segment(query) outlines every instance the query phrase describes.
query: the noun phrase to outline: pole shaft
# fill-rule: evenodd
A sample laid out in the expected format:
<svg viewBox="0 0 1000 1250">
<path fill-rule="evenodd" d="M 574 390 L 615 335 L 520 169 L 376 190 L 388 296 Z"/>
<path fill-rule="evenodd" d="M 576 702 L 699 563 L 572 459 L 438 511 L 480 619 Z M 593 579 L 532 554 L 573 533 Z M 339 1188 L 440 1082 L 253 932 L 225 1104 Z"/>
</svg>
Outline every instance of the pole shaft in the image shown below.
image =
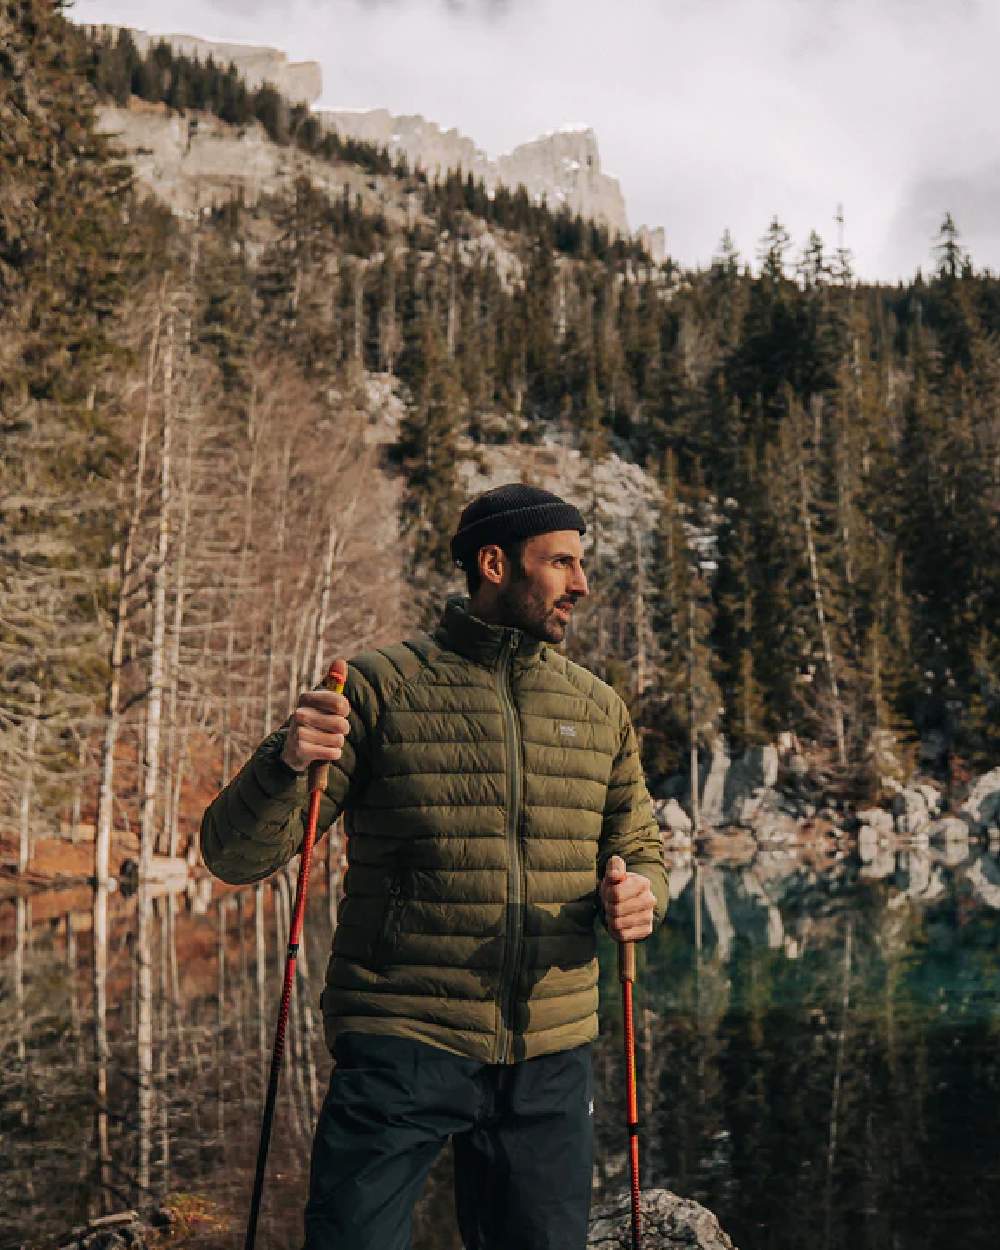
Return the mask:
<svg viewBox="0 0 1000 1250">
<path fill-rule="evenodd" d="M 626 1079 L 627 1142 L 628 1146 L 631 1204 L 632 1250 L 641 1250 L 641 1221 L 638 1136 L 639 1130 L 633 1000 L 633 986 L 636 976 L 635 950 L 633 942 L 624 942 L 619 944 L 619 977 L 622 985 Z"/>
<path fill-rule="evenodd" d="M 328 766 L 324 763 L 313 763 L 309 769 L 309 801 L 305 836 L 302 846 L 295 900 L 290 925 L 282 990 L 259 1142 L 254 1182 L 243 1250 L 254 1250 L 281 1067 L 285 1049 L 286 1033 L 298 951 L 304 920 L 308 884 L 317 832 L 320 804 L 326 784 Z M 324 687 L 337 693 L 342 692 L 346 675 L 336 663 L 329 670 L 323 683 Z"/>
</svg>

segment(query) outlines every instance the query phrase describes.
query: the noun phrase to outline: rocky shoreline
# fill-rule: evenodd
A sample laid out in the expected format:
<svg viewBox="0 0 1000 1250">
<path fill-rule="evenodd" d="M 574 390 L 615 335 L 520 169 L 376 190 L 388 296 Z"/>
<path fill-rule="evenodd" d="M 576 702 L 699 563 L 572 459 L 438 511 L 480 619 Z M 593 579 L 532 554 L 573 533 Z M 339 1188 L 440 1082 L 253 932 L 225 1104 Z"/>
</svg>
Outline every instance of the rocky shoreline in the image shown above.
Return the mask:
<svg viewBox="0 0 1000 1250">
<path fill-rule="evenodd" d="M 695 805 L 688 779 L 677 776 L 660 787 L 652 805 L 668 850 L 720 852 L 743 845 L 750 850 L 803 847 L 825 842 L 835 848 L 856 847 L 863 862 L 871 862 L 882 848 L 904 844 L 919 848 L 936 845 L 956 848 L 983 841 L 993 849 L 1000 849 L 1000 766 L 967 782 L 959 799 L 950 799 L 941 783 L 919 774 L 905 782 L 883 778 L 879 802 L 830 798 L 828 781 L 810 762 L 789 734 L 780 743 L 752 747 L 733 760 L 721 740 L 701 761 L 697 801 Z"/>
</svg>

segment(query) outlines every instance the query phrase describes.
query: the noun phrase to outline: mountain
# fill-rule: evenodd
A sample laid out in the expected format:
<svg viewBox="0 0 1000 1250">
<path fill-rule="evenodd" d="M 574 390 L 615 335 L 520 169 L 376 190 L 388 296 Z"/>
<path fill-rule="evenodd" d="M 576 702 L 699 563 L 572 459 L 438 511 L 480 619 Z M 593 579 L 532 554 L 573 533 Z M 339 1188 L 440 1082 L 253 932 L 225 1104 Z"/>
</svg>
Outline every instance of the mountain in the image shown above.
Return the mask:
<svg viewBox="0 0 1000 1250">
<path fill-rule="evenodd" d="M 315 110 L 314 116 L 326 127 L 346 139 L 377 145 L 436 179 L 458 170 L 483 182 L 491 195 L 500 184 L 513 189 L 523 185 L 535 202 L 545 201 L 553 210 L 563 207 L 624 237 L 631 235 L 624 197 L 617 179 L 602 171 L 596 134 L 587 126 L 565 127 L 515 147 L 513 151 L 492 160 L 470 137 L 418 115 L 393 115 L 386 109 Z M 284 53 L 271 48 L 214 42 L 183 34 L 156 35 L 129 29 L 129 33 L 140 54 L 163 41 L 177 53 L 222 66 L 233 64 L 250 89 L 268 82 L 292 103 L 314 104 L 323 92 L 321 69 L 316 61 L 289 63 Z M 642 226 L 635 236 L 657 264 L 665 258 L 664 229 Z M 122 124 L 124 141 L 130 149 L 142 148 L 141 124 L 135 119 L 116 118 Z M 156 150 L 172 145 L 160 124 L 150 121 Z M 118 27 L 95 27 L 94 34 L 115 37 Z M 245 175 L 252 183 L 257 177 L 252 166 Z M 260 152 L 253 152 L 253 163 L 259 163 Z"/>
<path fill-rule="evenodd" d="M 252 89 L 268 82 L 291 102 L 313 104 L 322 93 L 322 72 L 319 63 L 314 61 L 290 62 L 283 51 L 267 47 L 206 40 L 186 34 L 154 34 L 133 28 L 128 28 L 132 40 L 141 54 L 163 41 L 177 53 L 204 61 L 211 57 L 217 65 L 235 64 L 241 76 Z M 105 24 L 85 27 L 96 37 L 115 37 L 121 27 Z"/>
</svg>

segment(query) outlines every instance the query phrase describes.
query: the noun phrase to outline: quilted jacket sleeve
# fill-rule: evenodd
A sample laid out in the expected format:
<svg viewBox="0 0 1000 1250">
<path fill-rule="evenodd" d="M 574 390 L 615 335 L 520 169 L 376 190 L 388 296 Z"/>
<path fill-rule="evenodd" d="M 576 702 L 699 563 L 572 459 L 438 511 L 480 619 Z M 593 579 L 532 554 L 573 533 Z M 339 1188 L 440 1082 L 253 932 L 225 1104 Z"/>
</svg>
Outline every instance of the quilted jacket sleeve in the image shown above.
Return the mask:
<svg viewBox="0 0 1000 1250">
<path fill-rule="evenodd" d="M 637 739 L 626 709 L 622 703 L 620 710 L 622 719 L 619 748 L 613 766 L 607 793 L 598 859 L 598 876 L 603 877 L 608 858 L 617 854 L 624 859 L 628 870 L 646 876 L 652 887 L 656 902 L 655 923 L 659 924 L 666 914 L 668 895 L 666 872 L 663 858 L 662 837 L 653 815 L 643 773 Z"/>
<path fill-rule="evenodd" d="M 234 885 L 263 879 L 287 863 L 301 849 L 308 798 L 306 775 L 293 772 L 280 759 L 286 730 L 284 726 L 264 740 L 244 766 L 205 810 L 201 826 L 202 856 L 211 873 Z M 351 665 L 345 691 L 351 707 L 349 732 L 341 758 L 330 765 L 327 786 L 320 810 L 319 834 L 329 828 L 351 797 L 368 782 L 371 742 L 377 720 L 376 693 L 361 672 Z"/>
</svg>

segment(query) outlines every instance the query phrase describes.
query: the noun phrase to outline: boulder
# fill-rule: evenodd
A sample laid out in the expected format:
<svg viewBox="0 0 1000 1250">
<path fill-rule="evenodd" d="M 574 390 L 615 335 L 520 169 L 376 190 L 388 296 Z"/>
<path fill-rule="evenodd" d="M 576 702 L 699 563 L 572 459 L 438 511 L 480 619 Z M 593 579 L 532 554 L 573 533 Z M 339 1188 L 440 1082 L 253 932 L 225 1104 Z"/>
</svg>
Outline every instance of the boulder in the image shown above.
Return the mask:
<svg viewBox="0 0 1000 1250">
<path fill-rule="evenodd" d="M 770 744 L 748 748 L 739 759 L 732 764 L 725 778 L 723 802 L 726 823 L 747 825 L 771 794 L 777 780 L 779 759 L 777 747 Z"/>
<path fill-rule="evenodd" d="M 126 1211 L 117 1214 L 95 1218 L 85 1225 L 73 1229 L 70 1239 L 59 1250 L 146 1250 L 150 1230 L 136 1211 Z"/>
<path fill-rule="evenodd" d="M 700 817 L 703 824 L 716 827 L 724 824 L 725 810 L 726 780 L 730 767 L 730 758 L 724 740 L 719 738 L 712 744 L 711 753 L 705 763 L 699 762 L 700 800 Z"/>
<path fill-rule="evenodd" d="M 966 815 L 977 825 L 987 830 L 993 825 L 1000 826 L 1000 767 L 991 770 L 979 778 L 973 785 L 960 810 L 962 814 Z"/>
<path fill-rule="evenodd" d="M 733 1242 L 722 1229 L 715 1215 L 695 1201 L 683 1198 L 665 1189 L 653 1189 L 641 1193 L 642 1243 L 644 1250 L 736 1250 Z M 625 1195 L 600 1206 L 592 1213 L 587 1250 L 631 1250 L 631 1203 L 629 1195 Z"/>
</svg>

